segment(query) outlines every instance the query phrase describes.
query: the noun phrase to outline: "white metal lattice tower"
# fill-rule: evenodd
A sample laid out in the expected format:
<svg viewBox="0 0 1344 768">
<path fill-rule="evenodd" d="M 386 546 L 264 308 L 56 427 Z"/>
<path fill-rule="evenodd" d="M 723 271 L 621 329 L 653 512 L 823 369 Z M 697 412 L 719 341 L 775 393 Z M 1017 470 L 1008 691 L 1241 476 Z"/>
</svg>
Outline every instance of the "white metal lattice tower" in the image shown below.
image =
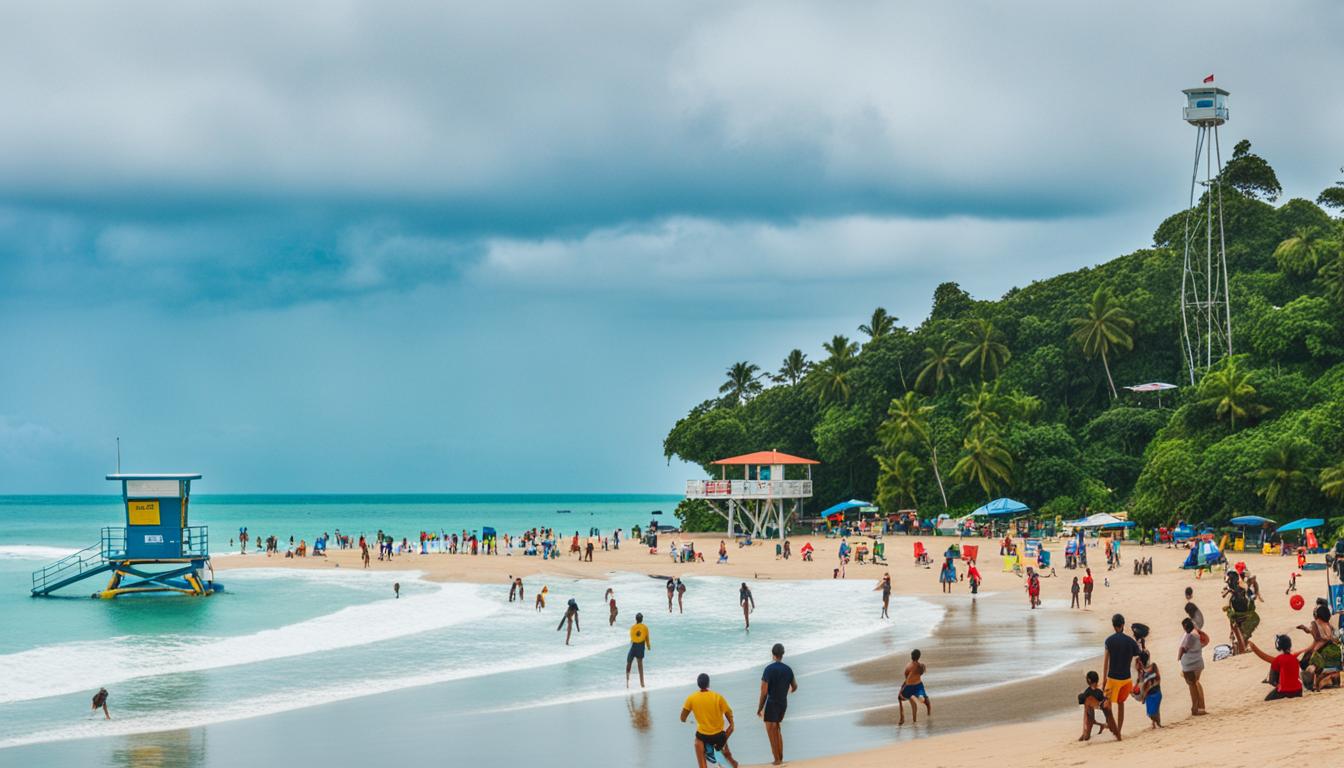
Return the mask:
<svg viewBox="0 0 1344 768">
<path fill-rule="evenodd" d="M 1185 228 L 1184 259 L 1181 296 L 1182 348 L 1191 384 L 1196 384 L 1198 371 L 1206 370 L 1219 360 L 1232 354 L 1232 336 L 1220 176 L 1222 168 L 1218 129 L 1228 118 L 1227 91 L 1211 85 L 1212 75 L 1204 86 L 1183 90 L 1187 97 L 1184 119 L 1198 129 Z M 1197 200 L 1195 192 L 1202 185 L 1204 192 Z M 1204 167 L 1204 179 L 1200 179 L 1201 161 Z"/>
</svg>

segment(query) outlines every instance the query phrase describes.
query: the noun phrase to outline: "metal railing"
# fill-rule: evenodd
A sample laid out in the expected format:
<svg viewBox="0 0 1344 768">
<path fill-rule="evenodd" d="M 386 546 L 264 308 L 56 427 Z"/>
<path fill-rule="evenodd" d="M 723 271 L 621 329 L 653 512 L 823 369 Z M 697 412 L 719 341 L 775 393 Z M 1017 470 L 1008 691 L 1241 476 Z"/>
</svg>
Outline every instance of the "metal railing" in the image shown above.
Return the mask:
<svg viewBox="0 0 1344 768">
<path fill-rule="evenodd" d="M 742 498 L 749 499 L 792 498 L 806 498 L 812 496 L 812 480 L 687 480 L 685 494 L 686 498 Z"/>
<path fill-rule="evenodd" d="M 103 553 L 103 544 L 99 543 L 85 548 L 38 570 L 32 572 L 32 587 L 34 592 L 44 591 L 49 585 L 75 578 L 88 571 L 101 568 L 107 563 Z"/>
</svg>

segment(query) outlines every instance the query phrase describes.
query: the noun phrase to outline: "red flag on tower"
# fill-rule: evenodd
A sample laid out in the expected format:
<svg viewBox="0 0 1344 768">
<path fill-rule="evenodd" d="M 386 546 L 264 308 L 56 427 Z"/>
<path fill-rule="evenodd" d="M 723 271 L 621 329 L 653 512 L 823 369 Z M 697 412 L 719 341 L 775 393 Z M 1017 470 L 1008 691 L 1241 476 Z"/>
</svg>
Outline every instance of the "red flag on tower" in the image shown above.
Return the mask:
<svg viewBox="0 0 1344 768">
<path fill-rule="evenodd" d="M 1211 74 L 1204 78 L 1203 83 L 1207 84 L 1214 82 L 1214 76 L 1215 75 Z"/>
</svg>

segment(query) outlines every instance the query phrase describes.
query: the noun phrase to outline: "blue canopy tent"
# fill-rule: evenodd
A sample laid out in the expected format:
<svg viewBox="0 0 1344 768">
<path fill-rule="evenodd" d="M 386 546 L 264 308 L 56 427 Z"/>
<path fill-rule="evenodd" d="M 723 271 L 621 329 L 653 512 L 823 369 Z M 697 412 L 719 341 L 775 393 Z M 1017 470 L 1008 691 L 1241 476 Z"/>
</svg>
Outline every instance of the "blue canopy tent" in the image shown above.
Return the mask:
<svg viewBox="0 0 1344 768">
<path fill-rule="evenodd" d="M 1243 551 L 1247 543 L 1251 543 L 1257 546 L 1262 546 L 1264 538 L 1264 532 L 1267 527 L 1276 523 L 1275 520 L 1256 515 L 1246 515 L 1233 518 L 1229 521 L 1231 525 L 1241 528 L 1241 543 L 1238 547 L 1238 551 Z M 1249 529 L 1260 528 L 1260 535 L 1255 541 L 1251 541 Z"/>
<path fill-rule="evenodd" d="M 998 498 L 984 505 L 972 512 L 970 516 L 985 516 L 993 518 L 1004 518 L 1014 516 L 1031 511 L 1030 507 L 1018 501 L 1007 498 Z"/>
<path fill-rule="evenodd" d="M 839 524 L 844 522 L 845 513 L 853 510 L 868 511 L 876 511 L 875 507 L 870 502 L 852 499 L 834 505 L 820 512 L 822 518 L 826 520 L 828 527 L 833 524 Z"/>
<path fill-rule="evenodd" d="M 1210 539 L 1201 538 L 1192 547 L 1182 567 L 1186 569 L 1211 568 L 1217 564 L 1224 563 L 1222 553 L 1215 543 Z"/>
</svg>

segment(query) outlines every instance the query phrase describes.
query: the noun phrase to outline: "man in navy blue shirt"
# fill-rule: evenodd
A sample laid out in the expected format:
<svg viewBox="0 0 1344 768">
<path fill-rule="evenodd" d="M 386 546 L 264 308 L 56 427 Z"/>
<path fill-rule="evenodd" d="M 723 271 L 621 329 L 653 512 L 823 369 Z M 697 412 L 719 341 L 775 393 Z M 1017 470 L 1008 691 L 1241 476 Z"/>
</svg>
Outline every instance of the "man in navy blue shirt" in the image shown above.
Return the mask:
<svg viewBox="0 0 1344 768">
<path fill-rule="evenodd" d="M 763 719 L 774 758 L 773 765 L 780 765 L 783 761 L 783 746 L 781 726 L 787 706 L 787 695 L 798 690 L 794 674 L 791 668 L 781 661 L 785 650 L 783 644 L 777 643 L 772 648 L 773 662 L 766 667 L 763 673 L 757 714 Z"/>
</svg>

